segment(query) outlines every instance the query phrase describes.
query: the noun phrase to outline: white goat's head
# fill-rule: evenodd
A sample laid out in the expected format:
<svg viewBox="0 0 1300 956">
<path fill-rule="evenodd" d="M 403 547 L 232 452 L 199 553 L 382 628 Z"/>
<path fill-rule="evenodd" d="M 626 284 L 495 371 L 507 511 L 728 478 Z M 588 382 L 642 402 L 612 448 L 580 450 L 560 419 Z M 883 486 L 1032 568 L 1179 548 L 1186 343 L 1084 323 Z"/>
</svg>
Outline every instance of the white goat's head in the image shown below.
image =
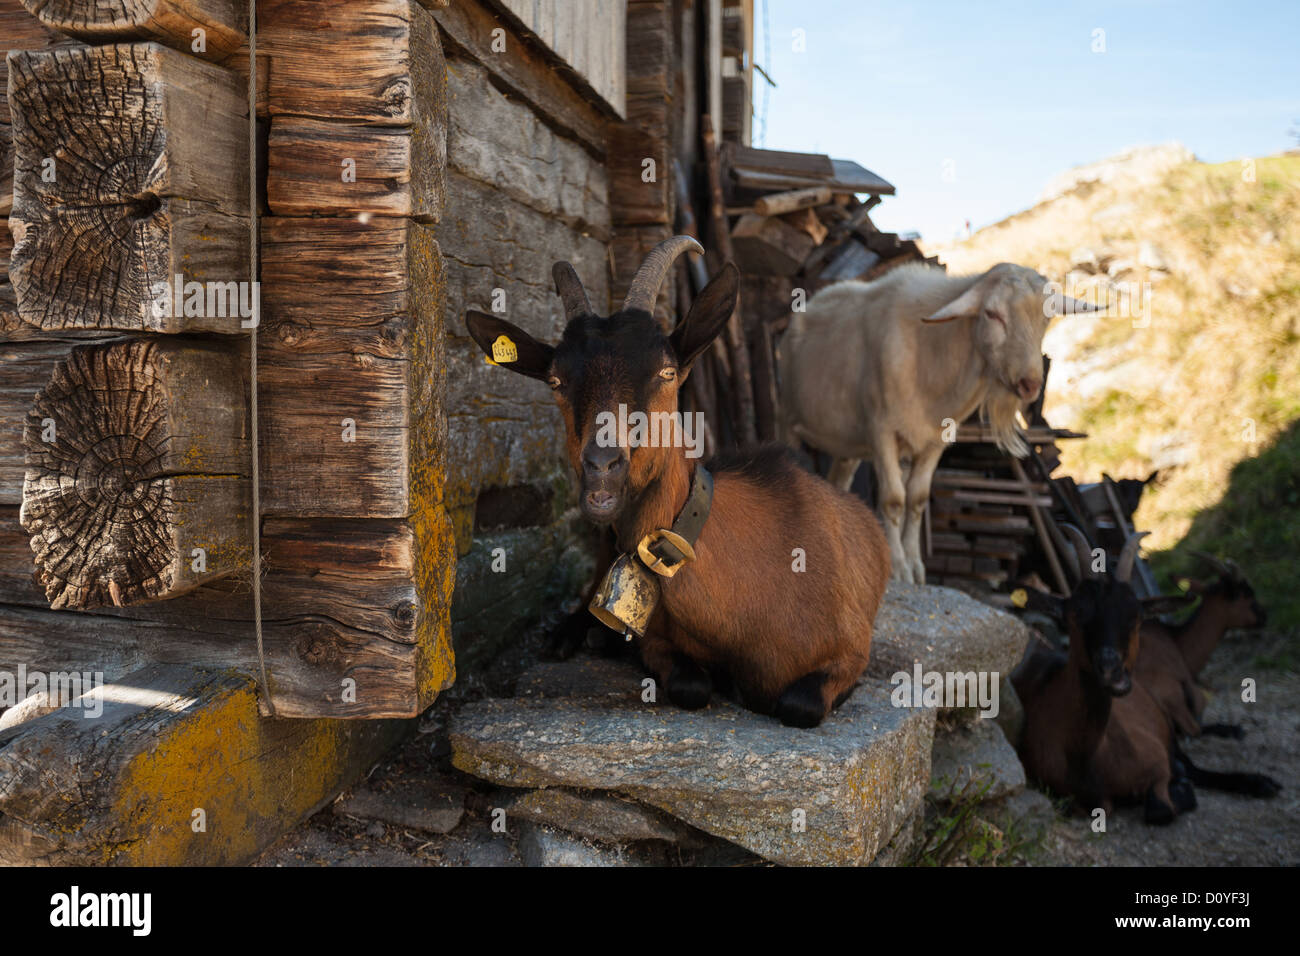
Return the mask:
<svg viewBox="0 0 1300 956">
<path fill-rule="evenodd" d="M 972 331 L 975 347 L 985 361 L 994 385 L 984 402 L 987 416 L 1000 435 L 999 441 L 1018 453 L 1023 453 L 1023 445 L 1015 438 L 1014 417 L 1018 408 L 1034 401 L 1043 387 L 1042 341 L 1051 318 L 1055 315 L 1097 311 L 1098 307 L 1062 294 L 1044 277 L 1033 269 L 1010 263 L 1000 263 L 979 277 L 968 290 L 923 320 L 932 323 L 963 319 L 975 322 Z"/>
</svg>

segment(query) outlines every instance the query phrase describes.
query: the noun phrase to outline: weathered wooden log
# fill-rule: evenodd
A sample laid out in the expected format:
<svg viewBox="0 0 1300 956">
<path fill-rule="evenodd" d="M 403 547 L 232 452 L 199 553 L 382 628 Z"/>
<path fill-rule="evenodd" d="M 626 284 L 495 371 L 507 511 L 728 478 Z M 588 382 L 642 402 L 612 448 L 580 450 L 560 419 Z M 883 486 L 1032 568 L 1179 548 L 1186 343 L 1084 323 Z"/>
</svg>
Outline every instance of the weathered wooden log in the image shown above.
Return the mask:
<svg viewBox="0 0 1300 956">
<path fill-rule="evenodd" d="M 751 444 L 757 440 L 753 389 L 750 375 L 748 349 L 744 334 L 743 315 L 743 298 L 739 298 L 726 327 L 726 337 L 734 372 L 732 389 L 739 444 Z M 707 115 L 701 118 L 701 138 L 710 190 L 710 208 L 714 239 L 724 262 L 733 262 L 734 258 L 721 184 L 721 165 L 717 141 L 711 118 Z"/>
<path fill-rule="evenodd" d="M 814 247 L 813 238 L 803 231 L 779 218 L 745 214 L 734 226 L 731 233 L 731 241 L 736 263 L 744 273 L 789 276 L 797 272 Z"/>
<path fill-rule="evenodd" d="M 530 106 L 547 124 L 570 134 L 595 155 L 604 158 L 607 118 L 616 118 L 602 97 L 590 99 L 581 95 L 563 75 L 534 48 L 518 39 L 512 27 L 481 3 L 452 3 L 432 10 L 447 55 L 462 53 L 484 65 L 491 73 L 493 82 Z M 505 52 L 494 48 L 502 36 L 506 45 Z M 499 28 L 504 34 L 495 33 Z"/>
<path fill-rule="evenodd" d="M 79 42 L 47 27 L 24 7 L 22 0 L 0 0 L 0 52 L 12 50 L 43 50 L 58 46 L 77 46 Z M 0 96 L 0 123 L 10 124 L 10 112 L 7 97 Z M 0 64 L 0 88 L 7 89 L 7 66 Z"/>
<path fill-rule="evenodd" d="M 754 203 L 754 211 L 758 214 L 764 216 L 778 215 L 818 206 L 831 202 L 832 193 L 829 187 L 813 187 L 778 193 L 758 198 Z"/>
<path fill-rule="evenodd" d="M 45 341 L 0 342 L 0 505 L 21 505 L 26 466 L 23 440 L 27 416 L 34 398 L 48 383 L 56 365 L 66 359 L 71 349 L 77 342 L 62 337 Z M 11 288 L 6 283 L 0 286 L 0 332 L 8 315 L 3 304 L 4 292 Z"/>
<path fill-rule="evenodd" d="M 405 219 L 377 217 L 366 223 L 353 219 L 269 219 L 263 222 L 266 315 L 259 341 L 263 513 L 298 516 L 405 517 L 422 508 L 419 483 L 427 468 L 440 481 L 446 451 L 443 444 L 445 381 L 441 254 L 429 228 Z"/>
<path fill-rule="evenodd" d="M 10 270 L 21 318 L 41 329 L 102 328 L 171 332 L 197 330 L 239 333 L 241 316 L 230 314 L 224 285 L 248 279 L 246 95 L 234 73 L 152 43 L 10 53 L 8 61 L 15 155 L 15 193 L 10 225 L 15 241 Z M 165 291 L 179 274 L 184 282 L 206 283 L 195 297 L 188 288 L 182 301 Z M 213 289 L 224 293 L 213 303 Z"/>
<path fill-rule="evenodd" d="M 805 208 L 794 212 L 783 214 L 781 220 L 804 232 L 812 238 L 814 245 L 818 245 L 826 239 L 829 230 L 813 208 Z"/>
<path fill-rule="evenodd" d="M 20 520 L 31 534 L 37 574 L 52 608 L 90 608 L 170 598 L 246 567 L 249 559 L 248 417 L 246 411 L 245 365 L 236 351 L 171 339 L 79 346 L 57 365 L 28 415 L 24 437 L 27 469 Z"/>
<path fill-rule="evenodd" d="M 154 41 L 205 59 L 221 61 L 233 54 L 246 39 L 247 0 L 93 0 L 23 0 L 24 6 L 47 27 L 92 43 L 132 41 Z"/>
<path fill-rule="evenodd" d="M 303 0 L 275 0 L 258 11 L 273 60 L 268 104 L 273 117 L 269 146 L 268 203 L 276 215 L 404 215 L 432 222 L 442 206 L 447 129 L 446 68 L 432 15 L 414 0 L 355 0 L 345 5 L 328 6 Z"/>
<path fill-rule="evenodd" d="M 455 575 L 455 551 L 422 550 L 415 523 L 407 521 L 267 519 L 264 523 L 264 648 L 272 701 L 278 717 L 412 717 L 424 710 L 454 678 L 448 606 Z M 250 588 L 246 579 L 227 577 L 172 600 L 128 607 L 76 612 L 49 610 L 43 593 L 34 581 L 33 555 L 15 508 L 0 507 L 0 672 L 14 672 L 21 663 L 30 671 L 95 670 L 111 680 L 155 661 L 258 673 Z"/>
<path fill-rule="evenodd" d="M 355 126 L 294 117 L 277 117 L 272 121 L 269 139 L 267 193 L 268 205 L 277 216 L 348 215 L 369 214 L 412 217 L 424 221 L 435 221 L 441 211 L 445 164 L 441 159 L 446 143 L 435 148 L 429 141 L 435 134 L 430 124 L 412 129 L 403 128 Z"/>
<path fill-rule="evenodd" d="M 360 776 L 403 732 L 403 723 L 329 720 L 259 720 L 256 686 L 223 666 L 207 669 L 175 664 L 152 664 L 103 683 L 70 706 L 21 724 L 0 741 L 0 773 L 6 784 L 0 797 L 0 863 L 58 865 L 232 865 L 246 862 Z"/>
</svg>

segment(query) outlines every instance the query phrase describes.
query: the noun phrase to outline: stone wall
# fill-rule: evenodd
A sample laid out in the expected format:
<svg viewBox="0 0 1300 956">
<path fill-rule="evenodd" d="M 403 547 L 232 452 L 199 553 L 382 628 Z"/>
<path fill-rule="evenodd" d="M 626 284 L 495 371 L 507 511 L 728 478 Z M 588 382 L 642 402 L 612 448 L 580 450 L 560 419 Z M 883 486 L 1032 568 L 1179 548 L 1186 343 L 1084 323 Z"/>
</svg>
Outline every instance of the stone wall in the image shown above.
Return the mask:
<svg viewBox="0 0 1300 956">
<path fill-rule="evenodd" d="M 460 557 L 452 616 L 459 673 L 470 674 L 544 611 L 577 594 L 591 570 L 586 530 L 576 513 L 571 471 L 563 457 L 563 425 L 546 386 L 488 364 L 465 330 L 465 309 L 499 312 L 542 341 L 557 341 L 564 317 L 550 277 L 552 264 L 561 258 L 573 262 L 598 307 L 608 299 L 607 249 L 610 233 L 607 173 L 599 144 L 585 143 L 566 131 L 573 126 L 503 89 L 492 69 L 463 49 L 452 49 L 447 62 L 449 107 L 446 209 L 436 232 L 447 270 L 448 504 Z"/>
</svg>

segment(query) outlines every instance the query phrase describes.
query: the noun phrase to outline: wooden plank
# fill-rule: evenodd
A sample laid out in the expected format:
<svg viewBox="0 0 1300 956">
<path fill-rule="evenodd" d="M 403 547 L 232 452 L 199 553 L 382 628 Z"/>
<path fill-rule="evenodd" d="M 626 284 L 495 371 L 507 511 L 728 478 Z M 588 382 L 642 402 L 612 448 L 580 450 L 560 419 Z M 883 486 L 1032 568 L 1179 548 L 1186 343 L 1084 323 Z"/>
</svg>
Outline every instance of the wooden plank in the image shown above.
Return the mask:
<svg viewBox="0 0 1300 956">
<path fill-rule="evenodd" d="M 810 179 L 827 179 L 834 176 L 834 167 L 830 158 L 824 154 L 806 153 L 752 148 L 736 144 L 728 144 L 724 151 L 724 164 L 735 172 L 770 174 L 781 174 Z"/>
<path fill-rule="evenodd" d="M 80 46 L 80 42 L 46 26 L 26 9 L 21 0 L 0 0 L 0 53 L 12 50 L 44 50 L 59 46 Z M 0 124 L 8 125 L 11 121 L 9 104 L 7 96 L 0 96 Z M 0 89 L 7 89 L 7 65 L 0 56 Z"/>
<path fill-rule="evenodd" d="M 802 209 L 824 205 L 831 201 L 832 195 L 830 187 L 820 186 L 783 192 L 758 198 L 754 204 L 754 211 L 761 216 L 777 215 L 793 212 Z"/>
<path fill-rule="evenodd" d="M 594 155 L 603 157 L 605 150 L 605 128 L 607 117 L 571 85 L 538 53 L 526 44 L 510 41 L 510 26 L 479 3 L 454 3 L 431 12 L 440 29 L 443 48 L 449 58 L 454 54 L 476 60 L 489 70 L 493 82 L 529 105 L 554 129 L 581 142 Z M 492 49 L 493 31 L 499 28 L 507 30 L 507 52 L 503 54 Z"/>
<path fill-rule="evenodd" d="M 234 0 L 117 0 L 108 4 L 102 0 L 25 0 L 25 7 L 48 27 L 91 43 L 154 41 L 198 57 L 220 62 L 233 54 L 246 40 L 247 10 L 245 4 Z"/>
<path fill-rule="evenodd" d="M 324 4 L 310 0 L 261 0 L 259 7 L 259 48 L 265 47 L 272 59 L 269 87 L 269 109 L 272 117 L 293 116 L 343 123 L 383 126 L 419 126 L 436 118 L 444 84 L 443 63 L 432 14 L 414 0 L 350 0 L 342 4 Z"/>
<path fill-rule="evenodd" d="M 302 520 L 266 519 L 264 530 L 264 647 L 275 710 L 280 717 L 412 717 L 424 710 L 454 678 L 449 606 L 455 571 L 455 549 L 449 527 L 444 527 L 439 549 L 430 546 L 419 521 Z M 0 508 L 0 671 L 14 673 L 21 664 L 32 671 L 101 670 L 110 680 L 157 661 L 259 673 L 248 581 L 231 578 L 211 583 L 174 600 L 146 605 L 75 612 L 49 610 L 34 577 L 33 554 L 15 508 Z"/>
<path fill-rule="evenodd" d="M 236 350 L 171 338 L 79 346 L 56 365 L 28 414 L 24 441 L 27 469 L 23 491 L 22 524 L 32 537 L 38 579 L 52 608 L 86 609 L 108 605 L 121 606 L 171 598 L 248 567 L 251 554 L 248 424 L 245 373 L 247 362 Z"/>
<path fill-rule="evenodd" d="M 430 156 L 425 137 L 405 128 L 352 126 L 295 117 L 277 117 L 270 126 L 267 201 L 276 216 L 349 215 L 366 214 L 409 217 L 424 221 L 435 221 L 442 208 L 445 162 Z"/>
<path fill-rule="evenodd" d="M 747 273 L 787 276 L 796 274 L 815 245 L 812 237 L 779 218 L 754 215 L 741 216 L 731 232 L 731 241 L 738 266 Z"/>
<path fill-rule="evenodd" d="M 248 279 L 247 134 L 244 93 L 233 73 L 153 43 L 10 53 L 8 61 L 15 155 L 15 193 L 10 225 L 15 241 L 9 272 L 23 321 L 40 329 L 101 328 L 172 332 L 197 330 L 239 333 L 241 318 L 199 307 L 199 315 L 178 314 L 166 287 L 178 274 L 187 282 L 232 283 Z M 56 158 L 54 180 L 49 182 L 50 158 Z"/>
<path fill-rule="evenodd" d="M 447 373 L 443 367 L 441 254 L 429 228 L 406 220 L 377 217 L 364 224 L 356 219 L 267 219 L 263 225 L 263 279 L 267 289 L 263 330 L 259 338 L 263 513 L 301 516 L 406 517 L 419 509 L 416 480 L 424 468 L 438 469 L 443 450 L 436 444 Z"/>
<path fill-rule="evenodd" d="M 600 98 L 614 112 L 622 114 L 625 106 L 625 66 L 622 54 L 625 8 L 628 16 L 644 3 L 611 3 L 606 0 L 496 0 L 511 25 L 542 46 L 559 62 L 567 67 L 566 72 L 577 86 Z"/>
<path fill-rule="evenodd" d="M 12 864 L 79 865 L 228 865 L 246 863 L 284 833 L 322 807 L 367 770 L 406 730 L 401 722 L 259 720 L 253 682 L 224 670 L 206 670 L 180 665 L 151 665 L 102 686 L 76 703 L 21 725 L 0 750 L 0 816 L 7 826 L 0 834 L 0 862 Z"/>
<path fill-rule="evenodd" d="M 838 281 L 858 278 L 879 261 L 879 255 L 869 250 L 851 237 L 831 256 L 825 267 L 817 275 L 817 279 L 825 281 Z"/>
</svg>

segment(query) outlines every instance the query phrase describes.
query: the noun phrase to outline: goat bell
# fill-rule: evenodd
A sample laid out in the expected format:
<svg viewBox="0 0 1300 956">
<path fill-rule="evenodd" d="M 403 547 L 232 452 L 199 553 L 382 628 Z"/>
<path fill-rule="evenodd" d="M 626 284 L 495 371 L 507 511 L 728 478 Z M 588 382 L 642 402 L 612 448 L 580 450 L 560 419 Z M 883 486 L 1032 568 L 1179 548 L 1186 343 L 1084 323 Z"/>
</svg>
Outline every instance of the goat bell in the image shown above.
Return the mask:
<svg viewBox="0 0 1300 956">
<path fill-rule="evenodd" d="M 608 627 L 624 635 L 628 639 L 644 636 L 660 594 L 658 577 L 648 569 L 633 555 L 622 554 L 614 561 L 589 605 L 590 612 Z"/>
</svg>

